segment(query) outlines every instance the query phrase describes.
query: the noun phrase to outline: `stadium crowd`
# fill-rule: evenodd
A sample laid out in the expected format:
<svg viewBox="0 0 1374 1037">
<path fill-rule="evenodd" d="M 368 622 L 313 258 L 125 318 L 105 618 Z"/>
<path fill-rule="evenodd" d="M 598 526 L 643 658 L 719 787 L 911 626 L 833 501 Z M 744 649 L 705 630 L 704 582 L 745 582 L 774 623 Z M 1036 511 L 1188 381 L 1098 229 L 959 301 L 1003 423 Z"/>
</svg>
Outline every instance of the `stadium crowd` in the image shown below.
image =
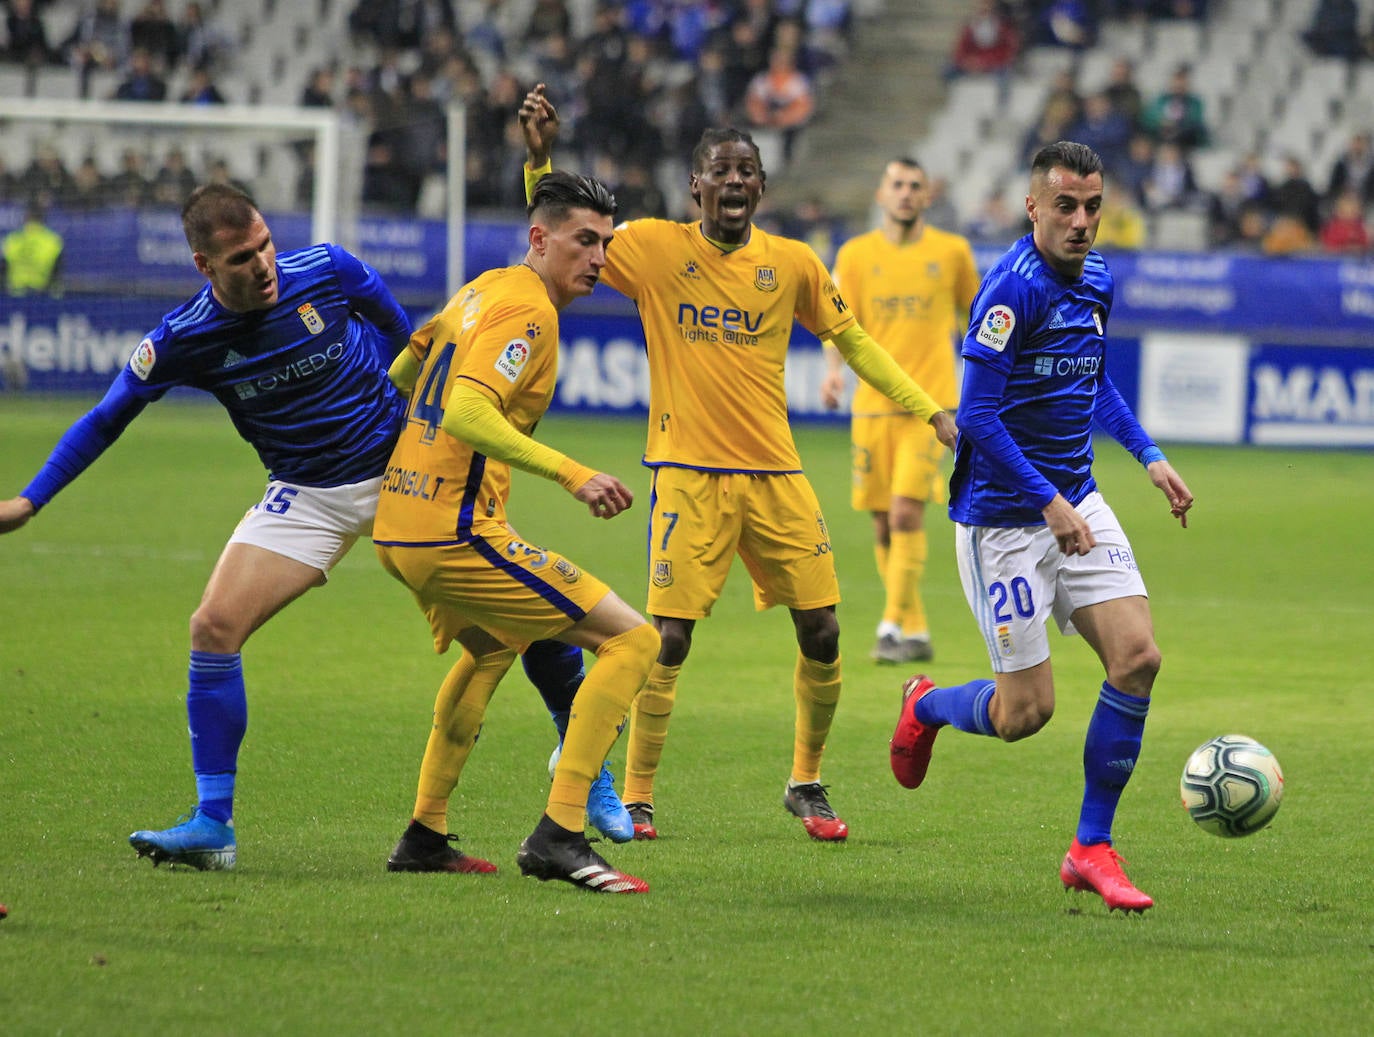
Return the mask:
<svg viewBox="0 0 1374 1037">
<path fill-rule="evenodd" d="M 680 160 L 707 125 L 736 124 L 777 145 L 770 168 L 783 173 L 834 72 L 849 56 L 855 14 L 849 0 L 539 0 L 517 5 L 488 0 L 358 0 L 338 18 L 349 39 L 344 58 L 312 69 L 296 99 L 301 106 L 335 108 L 365 141 L 361 193 L 365 213 L 434 216 L 443 213 L 447 105 L 459 98 L 466 108 L 465 184 L 468 209 L 510 213 L 523 206 L 522 147 L 507 116 L 531 83 L 544 81 L 564 123 L 564 160 L 613 186 L 624 212 L 687 219 L 692 213 Z M 1024 159 L 1046 142 L 1066 138 L 1087 143 L 1102 155 L 1113 190 L 1099 240 L 1107 248 L 1143 248 L 1149 222 L 1164 213 L 1187 213 L 1206 223 L 1206 245 L 1273 254 L 1368 254 L 1374 199 L 1374 151 L 1369 133 L 1358 127 L 1328 176 L 1308 168 L 1309 156 L 1289 151 L 1277 176 L 1255 155 L 1245 156 L 1216 183 L 1203 182 L 1193 167 L 1195 154 L 1211 145 L 1217 115 L 1192 85 L 1193 69 L 1180 61 L 1165 90 L 1147 96 L 1137 84 L 1132 60 L 1122 57 L 1105 86 L 1080 90 L 1077 62 L 1061 72 L 1019 146 Z M 236 34 L 215 0 L 7 0 L 1 61 L 27 68 L 64 64 L 80 77 L 84 96 L 163 103 L 210 104 L 259 100 L 223 86 L 255 45 L 248 24 Z M 1208 0 L 983 0 L 973 4 L 948 57 L 945 78 L 1003 77 L 1022 67 L 1029 48 L 1058 47 L 1081 55 L 1094 47 L 1104 19 L 1207 20 Z M 235 179 L 225 159 L 172 148 L 153 154 L 122 148 L 116 171 L 101 168 L 114 155 L 91 155 L 70 169 L 55 148 L 39 145 L 27 164 L 14 169 L 0 153 L 0 202 L 86 210 L 109 205 L 177 206 L 197 181 Z M 1374 25 L 1362 25 L 1356 3 L 1321 0 L 1296 46 L 1358 62 L 1370 58 Z M 1023 213 L 996 191 L 975 211 L 957 212 L 937 195 L 929 222 L 998 244 L 1026 229 Z M 790 211 L 761 207 L 763 225 L 810 241 L 827 261 L 852 228 L 826 208 L 821 191 Z M 314 180 L 311 147 L 298 144 L 295 204 L 308 206 Z M 49 35 L 46 16 L 80 3 L 80 14 L 60 39 Z"/>
</svg>

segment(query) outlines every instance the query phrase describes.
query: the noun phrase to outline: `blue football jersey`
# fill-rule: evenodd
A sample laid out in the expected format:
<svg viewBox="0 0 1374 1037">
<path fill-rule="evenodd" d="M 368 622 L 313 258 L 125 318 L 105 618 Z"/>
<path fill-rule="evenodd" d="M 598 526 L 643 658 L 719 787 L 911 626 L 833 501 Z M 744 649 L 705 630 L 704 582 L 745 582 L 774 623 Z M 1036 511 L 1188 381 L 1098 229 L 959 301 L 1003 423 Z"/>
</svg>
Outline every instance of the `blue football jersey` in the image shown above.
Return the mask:
<svg viewBox="0 0 1374 1037">
<path fill-rule="evenodd" d="M 1047 264 L 1028 235 L 1017 241 L 986 275 L 971 309 L 969 328 L 961 347 L 966 369 L 959 413 L 960 434 L 950 486 L 950 518 L 965 524 L 1008 527 L 1043 524 L 1042 508 L 1057 491 L 1075 505 L 1096 488 L 1091 468 L 1094 410 L 1105 373 L 1105 331 L 1113 297 L 1113 280 L 1100 254 L 1090 250 L 1079 279 L 1066 279 Z M 965 431 L 965 421 L 981 409 L 998 417 L 1014 445 L 980 442 Z"/>
<path fill-rule="evenodd" d="M 305 485 L 327 487 L 361 481 L 382 474 L 404 416 L 404 401 L 387 376 L 387 368 L 410 334 L 409 319 L 374 270 L 338 246 L 323 244 L 277 255 L 279 301 L 270 309 L 241 313 L 226 310 L 214 297 L 209 283 L 189 301 L 170 312 L 133 353 L 116 386 L 144 405 L 176 386 L 189 386 L 213 394 L 229 413 L 238 433 L 254 447 L 272 478 Z"/>
</svg>

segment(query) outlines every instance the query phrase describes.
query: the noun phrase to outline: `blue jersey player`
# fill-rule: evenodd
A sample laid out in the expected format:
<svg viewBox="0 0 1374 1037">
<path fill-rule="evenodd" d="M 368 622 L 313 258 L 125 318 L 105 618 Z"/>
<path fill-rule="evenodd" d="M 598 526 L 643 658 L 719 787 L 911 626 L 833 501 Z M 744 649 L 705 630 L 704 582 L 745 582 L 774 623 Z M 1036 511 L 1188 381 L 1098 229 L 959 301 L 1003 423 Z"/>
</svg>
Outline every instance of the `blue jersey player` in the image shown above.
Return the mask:
<svg viewBox="0 0 1374 1037">
<path fill-rule="evenodd" d="M 187 820 L 167 830 L 135 832 L 129 839 L 141 856 L 211 870 L 230 870 L 237 859 L 232 813 L 238 751 L 246 729 L 246 696 L 239 652 L 253 630 L 311 587 L 318 586 L 356 540 L 370 535 L 380 481 L 402 422 L 405 402 L 387 376 L 388 365 L 412 332 L 408 317 L 374 270 L 336 245 L 325 244 L 278 255 L 268 227 L 250 197 L 231 187 L 212 184 L 194 191 L 183 211 L 183 224 L 196 267 L 208 282 L 191 300 L 167 314 L 157 329 L 142 341 L 103 399 L 64 434 L 44 466 L 18 497 L 0 502 L 0 534 L 18 529 L 111 445 L 144 407 L 178 385 L 209 391 L 226 408 L 239 434 L 256 449 L 270 476 L 266 492 L 241 520 L 221 555 L 190 623 L 191 645 L 187 704 L 198 804 Z M 527 667 L 553 711 L 565 709 L 579 682 L 581 657 L 560 644 L 533 648 Z M 402 861 L 405 870 L 462 871 L 470 860 L 441 839 Z M 614 823 L 630 837 L 629 817 L 616 799 Z"/>
<path fill-rule="evenodd" d="M 1082 144 L 1061 142 L 1041 148 L 1032 162 L 1027 210 L 1033 228 L 986 274 L 972 308 L 969 330 L 963 342 L 964 374 L 958 421 L 960 432 L 949 496 L 962 583 L 989 652 L 995 677 L 942 688 L 921 674 L 907 680 L 889 754 L 894 775 L 908 789 L 923 783 L 936 734 L 945 726 L 1015 742 L 1040 730 L 1053 713 L 1054 695 L 1046 621 L 1052 614 L 1063 633 L 1080 633 L 1101 659 L 1106 675 L 1088 726 L 1084 750 L 1085 790 L 1077 829 L 1059 873 L 1065 888 L 1097 892 L 1111 910 L 1144 911 L 1154 901 L 1131 884 L 1111 843 L 1116 807 L 1138 757 L 1151 691 L 1160 664 L 1146 592 L 1127 537 L 1093 481 L 1092 427 L 1098 424 L 1139 460 L 1183 526 L 1194 498 L 1136 419 L 1105 372 L 1105 334 L 1114 285 L 1102 257 L 1091 249 L 1100 218 L 1104 181 L 1099 156 Z"/>
</svg>

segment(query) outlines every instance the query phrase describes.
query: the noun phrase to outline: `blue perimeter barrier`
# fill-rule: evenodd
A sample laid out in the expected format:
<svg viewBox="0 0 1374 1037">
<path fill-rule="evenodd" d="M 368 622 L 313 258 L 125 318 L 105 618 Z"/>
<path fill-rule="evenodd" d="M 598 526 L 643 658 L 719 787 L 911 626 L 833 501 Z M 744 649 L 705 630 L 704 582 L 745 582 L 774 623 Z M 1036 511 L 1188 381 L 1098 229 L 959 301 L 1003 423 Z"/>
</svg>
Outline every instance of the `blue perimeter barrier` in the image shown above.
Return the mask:
<svg viewBox="0 0 1374 1037">
<path fill-rule="evenodd" d="M 1374 447 L 1374 263 L 1362 260 L 1274 259 L 1248 255 L 1108 254 L 1117 295 L 1108 331 L 1108 371 L 1151 433 L 1160 441 Z M 43 392 L 101 392 L 162 314 L 200 287 L 175 213 L 130 211 L 86 215 L 54 213 L 50 222 L 65 237 L 67 282 L 96 289 L 60 298 L 0 296 L 0 387 Z M 591 414 L 647 414 L 648 387 L 641 326 L 629 301 L 604 287 L 565 310 L 561 324 L 563 352 L 554 410 Z M 445 302 L 445 241 L 443 225 L 432 221 L 371 219 L 360 224 L 357 252 L 380 272 L 419 323 Z M 792 343 L 786 386 L 794 420 L 840 422 L 847 417 L 825 412 L 818 395 L 825 364 L 818 341 L 798 328 Z M 519 261 L 525 249 L 525 226 L 509 221 L 472 221 L 467 228 L 465 263 L 469 274 Z M 267 214 L 281 250 L 308 245 L 309 221 L 303 215 Z M 0 234 L 17 224 L 22 214 L 13 206 L 0 209 Z M 981 269 L 995 261 L 1000 250 L 980 248 L 975 254 Z M 131 281 L 157 295 L 129 295 Z"/>
</svg>

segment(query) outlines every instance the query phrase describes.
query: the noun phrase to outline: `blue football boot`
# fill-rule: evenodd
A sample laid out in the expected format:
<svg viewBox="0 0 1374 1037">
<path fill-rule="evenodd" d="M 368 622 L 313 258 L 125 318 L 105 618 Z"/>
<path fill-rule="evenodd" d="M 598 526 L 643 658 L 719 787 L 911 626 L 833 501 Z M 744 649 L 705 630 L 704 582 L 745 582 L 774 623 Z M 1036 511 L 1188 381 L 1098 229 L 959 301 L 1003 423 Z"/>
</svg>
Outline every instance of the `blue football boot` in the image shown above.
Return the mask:
<svg viewBox="0 0 1374 1037">
<path fill-rule="evenodd" d="M 150 857 L 155 867 L 164 861 L 172 865 L 183 864 L 201 870 L 233 870 L 236 862 L 236 843 L 233 822 L 221 822 L 206 815 L 198 807 L 189 814 L 179 818 L 177 826 L 161 831 L 140 830 L 130 834 L 129 841 L 140 857 Z"/>
</svg>

